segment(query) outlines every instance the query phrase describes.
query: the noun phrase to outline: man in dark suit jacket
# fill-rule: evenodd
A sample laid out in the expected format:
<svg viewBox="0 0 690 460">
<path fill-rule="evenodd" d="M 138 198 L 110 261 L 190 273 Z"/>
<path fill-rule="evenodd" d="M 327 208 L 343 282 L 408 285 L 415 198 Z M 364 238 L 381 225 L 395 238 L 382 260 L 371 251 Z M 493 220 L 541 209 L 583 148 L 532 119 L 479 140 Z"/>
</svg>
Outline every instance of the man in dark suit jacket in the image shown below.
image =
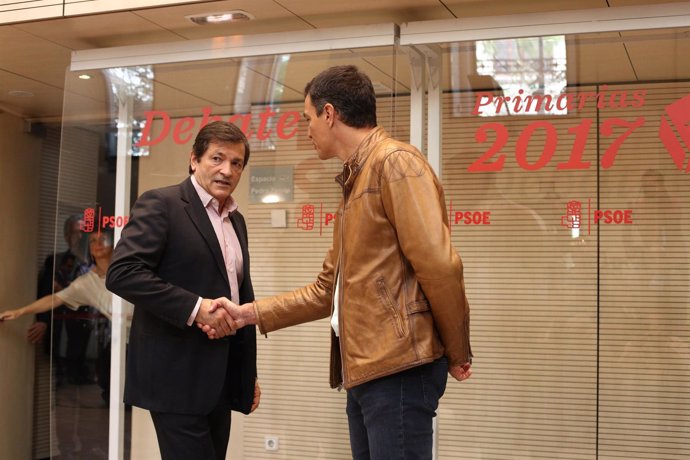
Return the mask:
<svg viewBox="0 0 690 460">
<path fill-rule="evenodd" d="M 257 407 L 260 393 L 256 375 L 256 335 L 254 327 L 244 327 L 233 335 L 234 321 L 222 309 L 214 310 L 212 300 L 221 297 L 238 298 L 242 304 L 254 300 L 250 272 L 246 224 L 231 195 L 238 183 L 249 158 L 249 144 L 241 130 L 231 123 L 216 121 L 204 126 L 197 135 L 190 158 L 190 177 L 178 185 L 148 191 L 141 195 L 133 207 L 131 217 L 114 252 L 106 283 L 109 290 L 134 304 L 126 370 L 125 403 L 150 410 L 163 460 L 224 459 L 228 444 L 232 409 L 247 414 Z M 221 329 L 222 340 L 210 340 L 194 323 L 215 325 Z"/>
</svg>

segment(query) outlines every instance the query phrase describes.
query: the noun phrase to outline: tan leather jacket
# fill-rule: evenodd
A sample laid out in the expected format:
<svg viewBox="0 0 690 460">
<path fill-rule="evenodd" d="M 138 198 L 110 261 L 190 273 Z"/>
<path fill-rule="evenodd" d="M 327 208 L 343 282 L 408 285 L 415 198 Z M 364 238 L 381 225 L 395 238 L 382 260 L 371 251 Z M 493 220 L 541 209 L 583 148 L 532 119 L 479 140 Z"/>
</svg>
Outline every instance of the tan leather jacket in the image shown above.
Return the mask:
<svg viewBox="0 0 690 460">
<path fill-rule="evenodd" d="M 462 263 L 451 243 L 443 189 L 427 161 L 413 146 L 392 139 L 382 128 L 375 128 L 345 164 L 343 172 L 337 179 L 343 187 L 343 197 L 334 229 L 333 243 L 315 283 L 286 294 L 258 301 L 255 306 L 260 330 L 264 333 L 292 325 L 330 316 L 333 310 L 333 297 L 336 272 L 340 274 L 339 305 L 340 340 L 332 333 L 331 362 L 331 386 L 347 388 L 435 360 L 445 354 L 451 365 L 463 364 L 471 360 L 469 333 L 469 307 L 465 294 Z"/>
</svg>

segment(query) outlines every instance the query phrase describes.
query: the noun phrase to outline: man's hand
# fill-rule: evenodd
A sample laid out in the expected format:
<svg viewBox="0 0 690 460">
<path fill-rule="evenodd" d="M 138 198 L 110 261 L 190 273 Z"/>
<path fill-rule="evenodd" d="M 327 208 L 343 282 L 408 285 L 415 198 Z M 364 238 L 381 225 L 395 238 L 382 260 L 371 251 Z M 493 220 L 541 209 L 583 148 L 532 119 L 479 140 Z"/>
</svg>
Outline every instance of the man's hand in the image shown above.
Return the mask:
<svg viewBox="0 0 690 460">
<path fill-rule="evenodd" d="M 216 308 L 215 303 L 219 300 L 203 299 L 196 317 L 195 321 L 198 327 L 202 328 L 211 339 L 223 337 L 234 334 L 238 327 L 233 319 L 224 308 Z M 209 334 L 204 328 L 214 331 L 213 334 Z M 222 298 L 228 302 L 229 300 Z"/>
<path fill-rule="evenodd" d="M 247 325 L 256 324 L 256 318 L 253 303 L 248 303 L 240 306 L 224 297 L 213 300 L 212 311 L 221 310 L 225 311 L 234 321 L 235 329 L 238 329 Z M 197 326 L 212 339 L 217 338 L 218 333 L 212 325 L 197 322 Z"/>
<path fill-rule="evenodd" d="M 462 381 L 468 379 L 472 374 L 471 365 L 470 363 L 466 363 L 462 365 L 455 365 L 449 367 L 449 373 L 458 381 Z"/>
<path fill-rule="evenodd" d="M 40 343 L 44 336 L 48 326 L 47 323 L 43 322 L 37 321 L 30 326 L 27 330 L 27 338 L 30 343 L 35 344 Z M 22 309 L 16 309 L 14 310 L 10 310 L 0 313 L 0 321 L 14 320 L 24 315 Z"/>
<path fill-rule="evenodd" d="M 259 406 L 260 402 L 261 392 L 259 384 L 257 379 L 255 383 L 254 399 L 250 410 L 250 413 L 254 412 Z"/>
<path fill-rule="evenodd" d="M 27 338 L 29 342 L 33 344 L 37 344 L 41 342 L 46 332 L 48 326 L 46 322 L 37 321 L 32 324 L 27 330 Z"/>
</svg>

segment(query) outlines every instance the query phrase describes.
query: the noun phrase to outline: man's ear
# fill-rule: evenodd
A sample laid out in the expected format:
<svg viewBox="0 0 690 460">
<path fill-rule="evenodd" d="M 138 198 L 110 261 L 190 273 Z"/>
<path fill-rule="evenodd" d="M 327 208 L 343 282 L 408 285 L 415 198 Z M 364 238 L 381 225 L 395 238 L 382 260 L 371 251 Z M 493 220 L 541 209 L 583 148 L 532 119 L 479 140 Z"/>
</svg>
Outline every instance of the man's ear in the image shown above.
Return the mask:
<svg viewBox="0 0 690 460">
<path fill-rule="evenodd" d="M 190 154 L 190 168 L 192 171 L 192 173 L 194 173 L 196 169 L 196 165 L 194 152 L 192 151 Z"/>
<path fill-rule="evenodd" d="M 335 121 L 336 113 L 336 111 L 333 105 L 329 103 L 325 103 L 323 111 L 324 109 L 326 120 L 331 128 L 332 127 Z"/>
</svg>

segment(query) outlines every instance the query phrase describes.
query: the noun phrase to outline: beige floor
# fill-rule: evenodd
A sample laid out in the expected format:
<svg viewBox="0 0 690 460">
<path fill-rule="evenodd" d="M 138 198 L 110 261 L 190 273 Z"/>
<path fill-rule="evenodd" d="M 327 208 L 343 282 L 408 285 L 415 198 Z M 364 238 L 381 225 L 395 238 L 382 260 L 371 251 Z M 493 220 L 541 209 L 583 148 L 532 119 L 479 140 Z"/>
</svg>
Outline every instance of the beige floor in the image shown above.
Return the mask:
<svg viewBox="0 0 690 460">
<path fill-rule="evenodd" d="M 93 383 L 79 385 L 66 383 L 56 388 L 54 411 L 55 437 L 50 450 L 52 459 L 67 460 L 91 460 L 106 459 L 108 451 L 108 436 L 109 410 L 101 397 L 101 389 L 97 384 Z M 126 412 L 125 460 L 129 458 L 129 441 L 130 411 Z"/>
</svg>

